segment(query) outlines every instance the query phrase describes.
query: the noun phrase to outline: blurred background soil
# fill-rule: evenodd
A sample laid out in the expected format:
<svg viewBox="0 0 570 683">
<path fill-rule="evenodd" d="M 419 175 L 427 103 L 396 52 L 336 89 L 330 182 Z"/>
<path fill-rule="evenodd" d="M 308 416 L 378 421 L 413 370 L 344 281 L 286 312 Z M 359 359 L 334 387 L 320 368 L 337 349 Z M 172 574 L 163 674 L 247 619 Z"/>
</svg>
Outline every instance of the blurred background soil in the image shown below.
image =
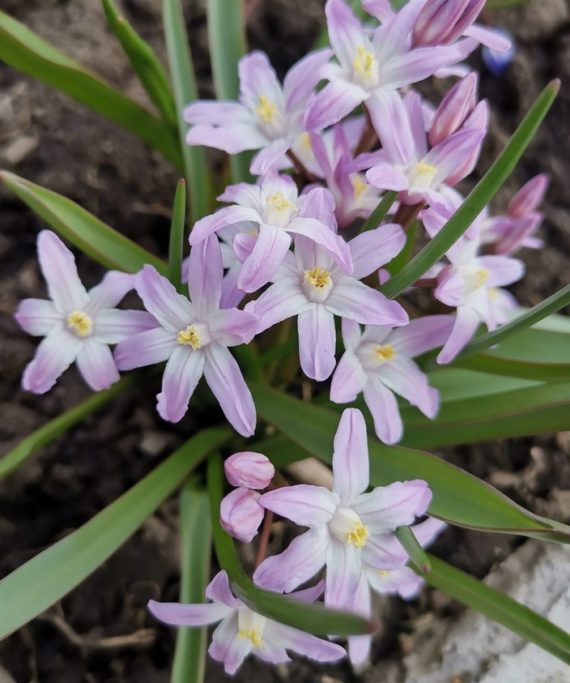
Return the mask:
<svg viewBox="0 0 570 683">
<path fill-rule="evenodd" d="M 178 551 L 177 502 L 173 497 L 102 567 L 51 610 L 0 644 L 0 682 L 5 683 L 167 683 L 175 633 L 151 620 L 144 607 L 149 598 L 175 600 L 178 592 Z M 133 137 L 56 92 L 0 64 L 0 166 L 72 198 L 117 229 L 155 252 L 165 254 L 170 205 L 177 176 L 164 161 Z M 175 427 L 159 421 L 153 408 L 158 379 L 150 379 L 144 391 L 130 390 L 27 462 L 25 466 L 0 483 L 0 577 L 8 573 L 86 521 L 138 481 L 195 429 L 190 415 Z M 522 305 L 533 305 L 568 281 L 570 234 L 568 183 L 570 172 L 570 4 L 564 0 L 532 0 L 523 8 L 486 14 L 487 22 L 508 27 L 517 37 L 517 53 L 512 65 L 498 78 L 482 70 L 481 94 L 492 102 L 492 127 L 479 168 L 485 170 L 543 86 L 555 76 L 563 80 L 562 92 L 536 140 L 495 204 L 500 211 L 516 188 L 538 172 L 547 171 L 552 181 L 545 205 L 544 250 L 522 252 L 529 274 L 514 290 Z M 5 453 L 32 430 L 89 395 L 74 369 L 68 372 L 49 394 L 38 398 L 19 389 L 22 370 L 33 354 L 37 342 L 19 330 L 11 317 L 20 298 L 45 295 L 35 256 L 36 234 L 44 225 L 14 197 L 0 188 L 0 452 Z M 570 433 L 460 447 L 444 454 L 448 459 L 487 480 L 536 513 L 570 521 Z M 99 0 L 0 0 L 0 7 L 126 92 L 144 102 L 144 97 L 114 37 L 108 32 Z M 280 75 L 309 49 L 323 22 L 322 0 L 261 0 L 250 2 L 249 47 L 266 50 Z M 414 648 L 414 627 L 434 616 L 455 617 L 462 609 L 440 592 L 426 588 L 419 599 L 408 604 L 392 598 L 379 601 L 381 629 L 375 642 L 372 668 L 365 675 L 366 682 L 383 682 L 386 666 Z M 523 541 L 519 538 L 448 529 L 433 547 L 435 554 L 481 578 Z M 298 659 L 289 667 L 272 668 L 249 660 L 234 680 L 261 683 L 283 681 L 331 683 L 362 680 L 345 665 L 318 668 Z M 186 2 L 187 22 L 202 95 L 212 96 L 203 2 Z M 123 0 L 121 8 L 139 31 L 164 58 L 159 0 Z M 87 286 L 98 282 L 103 270 L 79 255 L 79 270 Z M 227 680 L 220 666 L 209 661 L 207 681 Z M 434 101 L 450 84 L 441 82 L 434 85 Z"/>
</svg>

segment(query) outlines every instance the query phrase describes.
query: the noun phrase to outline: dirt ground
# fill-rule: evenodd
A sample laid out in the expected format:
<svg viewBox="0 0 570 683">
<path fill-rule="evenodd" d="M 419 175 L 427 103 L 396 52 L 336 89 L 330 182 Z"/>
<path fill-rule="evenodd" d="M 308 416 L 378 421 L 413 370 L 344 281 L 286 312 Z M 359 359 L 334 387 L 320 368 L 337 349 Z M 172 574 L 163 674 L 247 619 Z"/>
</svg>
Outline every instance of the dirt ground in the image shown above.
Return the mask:
<svg viewBox="0 0 570 683">
<path fill-rule="evenodd" d="M 154 622 L 144 608 L 149 598 L 175 600 L 178 592 L 178 538 L 176 497 L 171 499 L 102 567 L 57 606 L 0 644 L 0 682 L 5 683 L 167 683 L 175 632 Z M 0 166 L 72 198 L 105 221 L 153 251 L 166 253 L 169 208 L 176 178 L 170 167 L 133 137 L 53 91 L 0 64 Z M 174 427 L 158 420 L 153 406 L 158 380 L 150 379 L 145 392 L 130 390 L 39 454 L 0 485 L 0 577 L 8 573 L 87 520 L 139 480 L 194 430 L 191 415 Z M 496 203 L 501 209 L 512 192 L 536 172 L 547 171 L 553 178 L 545 206 L 544 251 L 522 253 L 529 275 L 513 290 L 523 305 L 533 305 L 568 281 L 570 269 L 570 219 L 567 180 L 570 175 L 570 5 L 563 0 L 533 0 L 525 8 L 488 14 L 489 22 L 508 26 L 517 38 L 518 50 L 513 64 L 501 78 L 482 73 L 481 92 L 493 105 L 492 130 L 479 168 L 486 168 L 542 87 L 554 76 L 564 80 L 561 94 L 538 137 Z M 48 395 L 39 398 L 20 390 L 21 371 L 34 353 L 35 341 L 20 331 L 11 318 L 20 298 L 45 295 L 35 256 L 35 240 L 42 223 L 14 197 L 0 189 L 1 221 L 0 248 L 0 453 L 6 452 L 29 432 L 89 395 L 76 372 L 71 369 Z M 445 451 L 445 457 L 492 483 L 527 508 L 563 521 L 570 521 L 570 439 L 567 433 L 499 442 Z M 0 0 L 0 7 L 135 97 L 144 98 L 116 41 L 107 30 L 99 0 Z M 440 592 L 427 589 L 412 603 L 387 598 L 379 603 L 381 629 L 374 644 L 373 667 L 360 679 L 345 665 L 317 668 L 299 659 L 288 668 L 272 668 L 249 660 L 234 680 L 267 683 L 290 680 L 299 683 L 365 680 L 380 683 L 386 663 L 413 647 L 414 624 L 432 614 L 452 617 L 462 609 Z M 323 1 L 317 0 L 259 0 L 253 7 L 248 28 L 250 46 L 266 50 L 281 73 L 310 47 L 321 25 Z M 434 553 L 481 578 L 522 540 L 449 528 L 433 547 Z M 186 3 L 193 54 L 203 95 L 211 95 L 203 2 Z M 158 0 L 123 0 L 124 12 L 163 57 Z M 102 269 L 79 255 L 79 271 L 89 286 L 102 276 Z M 227 679 L 218 665 L 209 661 L 207 680 L 213 683 Z"/>
</svg>

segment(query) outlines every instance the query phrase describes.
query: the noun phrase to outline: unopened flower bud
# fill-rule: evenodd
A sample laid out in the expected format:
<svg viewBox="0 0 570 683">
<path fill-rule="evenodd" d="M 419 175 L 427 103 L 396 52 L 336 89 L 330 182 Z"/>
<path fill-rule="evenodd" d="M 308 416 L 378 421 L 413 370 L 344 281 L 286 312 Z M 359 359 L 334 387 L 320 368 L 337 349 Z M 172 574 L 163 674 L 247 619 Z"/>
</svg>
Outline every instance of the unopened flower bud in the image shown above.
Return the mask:
<svg viewBox="0 0 570 683">
<path fill-rule="evenodd" d="M 514 218 L 518 218 L 528 214 L 536 209 L 542 201 L 549 184 L 549 180 L 547 174 L 539 174 L 526 183 L 511 199 L 508 206 L 507 213 Z"/>
<path fill-rule="evenodd" d="M 494 33 L 505 40 L 504 49 L 498 49 L 498 47 L 492 47 L 485 45 L 482 51 L 482 57 L 484 62 L 488 69 L 493 75 L 497 76 L 501 75 L 512 61 L 515 55 L 516 49 L 512 35 L 504 29 L 500 28 L 493 28 Z"/>
<path fill-rule="evenodd" d="M 236 488 L 224 497 L 220 505 L 220 521 L 223 528 L 231 535 L 235 538 L 243 542 L 248 543 L 254 538 L 264 517 L 264 509 L 259 503 L 260 494 L 254 491 L 244 488 Z"/>
<path fill-rule="evenodd" d="M 435 113 L 429 133 L 429 143 L 433 147 L 455 132 L 461 127 L 476 105 L 478 80 L 477 74 L 472 72 L 450 89 L 443 99 Z"/>
<path fill-rule="evenodd" d="M 471 25 L 476 19 L 484 5 L 485 0 L 435 0 L 425 4 L 418 16 L 414 28 L 412 42 L 414 47 L 444 45 L 450 44 L 459 38 Z"/>
<path fill-rule="evenodd" d="M 246 451 L 235 453 L 227 459 L 224 463 L 225 476 L 229 483 L 234 486 L 260 490 L 265 488 L 269 485 L 275 474 L 275 468 L 266 456 L 260 453 Z"/>
</svg>

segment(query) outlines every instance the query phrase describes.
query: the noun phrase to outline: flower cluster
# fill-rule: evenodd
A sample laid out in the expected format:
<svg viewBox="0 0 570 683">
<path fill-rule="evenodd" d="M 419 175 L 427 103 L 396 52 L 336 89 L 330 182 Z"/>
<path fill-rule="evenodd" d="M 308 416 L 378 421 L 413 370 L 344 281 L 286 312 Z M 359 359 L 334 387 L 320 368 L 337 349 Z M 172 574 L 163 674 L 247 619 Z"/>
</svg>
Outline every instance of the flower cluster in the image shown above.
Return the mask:
<svg viewBox="0 0 570 683">
<path fill-rule="evenodd" d="M 257 180 L 228 186 L 217 199 L 226 205 L 198 221 L 189 233 L 190 254 L 183 267 L 184 289 L 147 264 L 136 274 L 109 272 L 100 285 L 86 292 L 78 277 L 73 256 L 54 233 L 43 230 L 38 239 L 39 261 L 52 301 L 23 300 L 15 317 L 28 333 L 45 337 L 23 375 L 24 389 L 45 393 L 75 360 L 86 382 L 96 391 L 112 385 L 122 371 L 165 363 L 157 409 L 162 419 L 177 423 L 185 414 L 202 375 L 230 423 L 241 436 L 252 437 L 257 427 L 253 397 L 230 348 L 248 343 L 289 318 L 297 318 L 300 371 L 315 382 L 330 380 L 330 400 L 350 404 L 362 392 L 379 440 L 392 445 L 402 439 L 403 429 L 396 393 L 432 420 L 439 411 L 439 394 L 413 359 L 439 347 L 438 363 L 451 363 L 484 324 L 490 331 L 508 320 L 518 304 L 504 287 L 521 279 L 525 267 L 514 255 L 520 248 L 539 248 L 540 204 L 548 184 L 544 175 L 532 179 L 511 200 L 504 215 L 494 216 L 486 207 L 444 258 L 411 287 L 430 289 L 436 314 L 417 315 L 405 291 L 398 302 L 383 295 L 380 286 L 396 271 L 399 254 L 411 252 L 416 234 L 431 240 L 465 200 L 456 186 L 474 170 L 487 132 L 488 103 L 478 98 L 478 77 L 462 62 L 481 42 L 496 53 L 511 49 L 503 35 L 475 23 L 485 0 L 411 0 L 396 13 L 388 0 L 362 0 L 370 20 L 362 25 L 344 0 L 327 0 L 326 13 L 331 49 L 314 51 L 291 68 L 281 83 L 264 53 L 253 52 L 239 60 L 240 101 L 197 101 L 186 107 L 187 144 L 211 146 L 231 154 L 256 149 L 250 170 Z M 427 510 L 432 496 L 425 481 L 398 482 L 369 492 L 368 446 L 363 413 L 350 407 L 342 415 L 333 447 L 333 490 L 301 484 L 268 489 L 276 472 L 266 456 L 249 451 L 235 454 L 226 463 L 226 477 L 235 489 L 223 499 L 220 516 L 224 529 L 243 542 L 252 542 L 268 510 L 309 529 L 280 554 L 266 558 L 254 571 L 257 585 L 303 600 L 316 600 L 323 587 L 292 593 L 325 568 L 324 605 L 371 615 L 371 592 L 396 593 L 408 598 L 416 594 L 421 580 L 407 565 L 409 557 L 392 532 L 416 522 Z M 210 651 L 232 674 L 250 651 L 272 663 L 287 661 L 287 649 L 327 662 L 341 657 L 343 648 L 256 615 L 231 593 L 226 574 L 220 571 L 206 591 L 211 605 L 150 605 L 154 615 L 171 624 L 200 625 L 219 621 Z M 440 103 L 431 103 L 413 87 L 430 76 L 457 78 Z M 421 544 L 430 543 L 443 525 L 430 517 L 412 527 Z M 361 636 L 349 639 L 349 654 L 355 664 L 366 660 L 371 640 Z M 136 291 L 146 310 L 123 310 L 116 307 L 131 288 Z M 373 222 L 372 210 L 394 195 L 387 219 Z"/>
</svg>

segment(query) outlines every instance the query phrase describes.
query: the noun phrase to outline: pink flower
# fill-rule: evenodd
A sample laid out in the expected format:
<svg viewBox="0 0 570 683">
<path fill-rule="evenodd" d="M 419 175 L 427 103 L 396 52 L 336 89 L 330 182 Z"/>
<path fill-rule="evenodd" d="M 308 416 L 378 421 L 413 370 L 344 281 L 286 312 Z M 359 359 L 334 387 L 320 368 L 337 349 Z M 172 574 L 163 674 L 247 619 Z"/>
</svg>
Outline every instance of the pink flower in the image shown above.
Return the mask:
<svg viewBox="0 0 570 683">
<path fill-rule="evenodd" d="M 334 451 L 332 464 L 334 478 L 332 491 L 320 486 L 300 485 L 285 487 L 263 494 L 259 500 L 262 506 L 300 525 L 309 527 L 309 531 L 294 539 L 287 549 L 278 555 L 269 557 L 257 568 L 254 578 L 259 585 L 275 590 L 287 592 L 308 580 L 326 564 L 325 604 L 333 608 L 353 609 L 356 592 L 364 565 L 379 566 L 386 536 L 401 526 L 409 526 L 419 516 L 424 514 L 431 500 L 431 493 L 425 481 L 396 482 L 386 487 L 378 487 L 366 494 L 369 483 L 369 466 L 366 427 L 362 413 L 355 409 L 348 409 L 343 412 L 334 441 Z"/>
<path fill-rule="evenodd" d="M 349 272 L 352 268 L 350 252 L 344 240 L 334 233 L 323 221 L 308 215 L 306 208 L 313 200 L 317 188 L 299 197 L 295 183 L 290 177 L 271 174 L 263 179 L 259 185 L 240 184 L 228 187 L 218 200 L 236 203 L 198 221 L 191 232 L 190 242 L 193 246 L 220 229 L 242 221 L 249 221 L 260 227 L 257 235 L 251 235 L 241 260 L 242 266 L 237 277 L 237 286 L 244 291 L 253 292 L 268 283 L 287 255 L 292 239 L 290 233 L 308 238 L 325 249 Z"/>
<path fill-rule="evenodd" d="M 74 257 L 56 234 L 45 229 L 38 235 L 38 258 L 51 300 L 27 299 L 21 302 L 15 315 L 16 320 L 25 331 L 32 335 L 45 337 L 38 347 L 34 358 L 25 369 L 22 382 L 24 389 L 41 394 L 51 389 L 61 374 L 75 361 L 81 374 L 88 385 L 96 391 L 107 388 L 119 379 L 119 374 L 109 346 L 142 331 L 151 329 L 158 323 L 145 311 L 121 310 L 115 307 L 133 287 L 135 276 L 110 270 L 99 285 L 86 292 L 78 276 Z"/>
<path fill-rule="evenodd" d="M 223 272 L 221 250 L 216 238 L 212 236 L 191 250 L 188 272 L 188 285 L 191 301 L 176 292 L 175 288 L 151 266 L 145 266 L 136 277 L 136 289 L 146 308 L 160 322 L 158 328 L 127 338 L 118 345 L 115 354 L 118 368 L 129 369 L 167 361 L 157 405 L 160 416 L 165 420 L 177 422 L 186 414 L 189 401 L 202 374 L 217 399 L 227 419 L 241 435 L 251 436 L 255 430 L 256 416 L 252 397 L 235 360 L 227 348 L 248 342 L 253 338 L 258 321 L 255 315 L 235 308 L 219 309 Z"/>
<path fill-rule="evenodd" d="M 281 267 L 272 278 L 274 283 L 254 302 L 245 307 L 258 315 L 260 320 L 258 333 L 287 318 L 298 315 L 299 347 L 301 367 L 307 376 L 320 381 L 329 377 L 335 367 L 335 315 L 362 323 L 396 326 L 406 324 L 408 317 L 401 305 L 387 298 L 379 292 L 363 284 L 359 279 L 368 275 L 393 258 L 403 247 L 405 237 L 399 225 L 389 224 L 355 237 L 349 244 L 354 269 L 353 276 L 346 275 L 327 252 L 304 237 L 296 237 L 294 254 L 288 254 Z M 312 205 L 316 214 L 326 210 L 326 196 L 321 194 L 320 200 Z"/>
<path fill-rule="evenodd" d="M 265 54 L 258 51 L 248 54 L 239 61 L 240 102 L 220 101 L 200 101 L 190 104 L 184 112 L 185 120 L 192 125 L 186 137 L 189 145 L 204 145 L 223 150 L 229 154 L 256 149 L 261 150 L 252 161 L 251 171 L 255 174 L 264 174 L 276 165 L 304 132 L 303 117 L 309 98 L 320 79 L 320 70 L 330 57 L 331 51 L 327 49 L 311 53 L 290 69 L 281 85 Z"/>
<path fill-rule="evenodd" d="M 320 130 L 341 120 L 363 102 L 368 106 L 380 93 L 390 92 L 425 79 L 442 67 L 463 58 L 454 47 L 427 47 L 413 48 L 411 41 L 413 27 L 424 0 L 412 0 L 399 12 L 371 33 L 359 23 L 349 6 L 342 0 L 328 0 L 326 7 L 328 33 L 338 64 L 329 64 L 322 69 L 322 76 L 330 82 L 314 98 L 309 105 L 305 118 L 305 125 L 308 130 Z"/>
<path fill-rule="evenodd" d="M 255 452 L 246 451 L 235 453 L 224 461 L 224 469 L 226 478 L 232 486 L 261 490 L 269 486 L 275 474 L 275 469 L 273 465 L 265 455 Z"/>
<path fill-rule="evenodd" d="M 358 324 L 347 320 L 343 322 L 343 338 L 346 351 L 339 362 L 332 379 L 330 397 L 335 403 L 345 403 L 354 401 L 359 393 L 363 392 L 365 401 L 373 416 L 377 437 L 384 442 L 391 444 L 400 440 L 404 431 L 397 402 L 394 393 L 398 394 L 417 407 L 429 418 L 434 418 L 439 409 L 439 392 L 429 385 L 427 377 L 411 359 L 443 344 L 449 336 L 453 323 L 452 316 L 428 316 L 411 321 L 407 326 L 394 330 L 387 327 L 368 326 L 362 334 Z"/>
<path fill-rule="evenodd" d="M 247 488 L 240 487 L 233 490 L 222 499 L 220 507 L 220 522 L 224 529 L 232 536 L 245 543 L 250 543 L 256 535 L 265 513 L 259 502 L 260 494 Z"/>
<path fill-rule="evenodd" d="M 269 664 L 278 664 L 290 661 L 287 649 L 318 662 L 338 661 L 346 654 L 344 649 L 339 645 L 269 619 L 253 611 L 232 594 L 227 575 L 224 571 L 220 571 L 206 588 L 206 597 L 213 602 L 196 604 L 162 603 L 151 600 L 147 606 L 154 616 L 165 623 L 177 626 L 201 626 L 221 622 L 214 631 L 208 652 L 213 659 L 222 663 L 227 674 L 234 675 L 247 656 L 253 654 Z M 313 588 L 291 594 L 291 598 L 307 602 L 316 600 L 322 591 L 322 586 L 318 584 Z"/>
</svg>

